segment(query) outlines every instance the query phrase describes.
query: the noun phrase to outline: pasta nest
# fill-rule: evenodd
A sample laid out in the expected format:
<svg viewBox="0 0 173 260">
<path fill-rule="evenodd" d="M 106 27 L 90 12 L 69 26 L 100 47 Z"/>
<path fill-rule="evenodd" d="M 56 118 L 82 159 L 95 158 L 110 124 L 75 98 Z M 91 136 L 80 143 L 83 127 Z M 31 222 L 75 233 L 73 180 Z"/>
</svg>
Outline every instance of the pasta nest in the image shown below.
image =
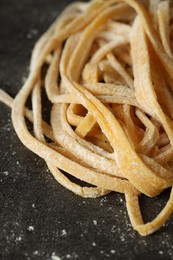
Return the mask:
<svg viewBox="0 0 173 260">
<path fill-rule="evenodd" d="M 87 3 L 74 3 L 67 7 L 64 11 L 43 35 L 35 45 L 31 59 L 29 76 L 14 100 L 1 90 L 0 99 L 12 108 L 12 121 L 16 132 L 23 144 L 39 156 L 43 158 L 57 181 L 70 190 L 83 197 L 95 197 L 102 196 L 112 191 L 124 193 L 128 212 L 133 228 L 143 235 L 151 234 L 162 226 L 173 210 L 173 192 L 171 191 L 170 197 L 166 205 L 158 216 L 151 222 L 144 224 L 140 210 L 138 198 L 141 193 L 151 197 L 155 196 L 173 185 L 173 89 L 173 56 L 172 52 L 173 42 L 173 6 L 169 1 L 101 0 L 94 0 Z M 80 185 L 70 179 L 70 175 L 88 184 Z M 27 105 L 29 100 L 32 104 L 30 109 Z M 28 128 L 27 120 L 32 123 Z"/>
</svg>

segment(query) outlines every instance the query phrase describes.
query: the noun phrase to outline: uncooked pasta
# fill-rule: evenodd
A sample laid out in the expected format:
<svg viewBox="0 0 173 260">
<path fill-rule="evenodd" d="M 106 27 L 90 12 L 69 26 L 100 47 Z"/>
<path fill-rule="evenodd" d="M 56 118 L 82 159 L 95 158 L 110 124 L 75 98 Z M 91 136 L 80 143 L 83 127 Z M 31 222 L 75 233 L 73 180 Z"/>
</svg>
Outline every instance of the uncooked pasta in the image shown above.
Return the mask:
<svg viewBox="0 0 173 260">
<path fill-rule="evenodd" d="M 0 89 L 0 100 L 12 108 L 12 121 L 16 132 L 19 138 L 24 145 L 44 160 L 57 181 L 65 187 L 80 196 L 93 198 L 105 195 L 112 191 L 125 194 L 126 205 L 132 227 L 144 236 L 148 235 L 159 229 L 165 222 L 173 210 L 173 191 L 171 191 L 169 200 L 155 219 L 148 223 L 144 223 L 140 209 L 139 196 L 143 194 L 149 197 L 156 196 L 166 189 L 172 187 L 173 181 L 173 38 L 173 4 L 168 1 L 152 0 L 148 1 L 122 0 L 93 0 L 89 2 L 78 2 L 70 4 L 38 41 L 35 46 L 32 55 L 29 75 L 24 85 L 14 99 Z M 86 187 L 71 180 L 70 175 L 86 183 Z"/>
</svg>

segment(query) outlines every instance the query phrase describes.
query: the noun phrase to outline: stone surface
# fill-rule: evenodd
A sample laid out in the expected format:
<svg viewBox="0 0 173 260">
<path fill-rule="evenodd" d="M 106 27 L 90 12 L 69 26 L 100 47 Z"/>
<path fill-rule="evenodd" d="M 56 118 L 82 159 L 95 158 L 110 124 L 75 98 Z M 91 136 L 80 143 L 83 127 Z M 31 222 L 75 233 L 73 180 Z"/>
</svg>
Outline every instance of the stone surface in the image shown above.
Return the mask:
<svg viewBox="0 0 173 260">
<path fill-rule="evenodd" d="M 44 161 L 29 151 L 22 145 L 14 132 L 10 117 L 10 109 L 1 103 L 0 108 L 0 220 L 0 260 L 35 260 L 80 259 L 84 260 L 121 259 L 173 259 L 173 246 L 172 242 L 173 232 L 173 221 L 172 217 L 160 231 L 149 237 L 145 238 L 141 237 L 131 228 L 126 209 L 123 195 L 113 193 L 102 198 L 96 199 L 84 199 L 73 194 L 58 184 L 47 169 Z M 1 26 L 0 37 L 0 87 L 7 91 L 11 96 L 15 96 L 27 76 L 31 51 L 37 39 L 47 28 L 63 8 L 72 1 L 46 0 L 17 0 L 0 0 L 0 22 Z M 163 206 L 168 196 L 168 192 L 164 192 L 159 198 L 150 199 L 140 198 L 146 221 L 152 218 Z"/>
</svg>

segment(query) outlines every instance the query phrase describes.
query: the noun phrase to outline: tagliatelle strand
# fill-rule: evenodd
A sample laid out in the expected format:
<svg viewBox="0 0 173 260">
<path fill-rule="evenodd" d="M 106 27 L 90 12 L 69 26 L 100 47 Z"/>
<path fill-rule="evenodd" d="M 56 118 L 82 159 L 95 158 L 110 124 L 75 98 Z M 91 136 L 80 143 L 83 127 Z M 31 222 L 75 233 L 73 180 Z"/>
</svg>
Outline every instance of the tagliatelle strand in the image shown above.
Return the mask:
<svg viewBox="0 0 173 260">
<path fill-rule="evenodd" d="M 133 228 L 143 235 L 151 234 L 161 227 L 173 211 L 172 192 L 167 203 L 159 215 L 151 222 L 144 224 L 140 210 L 138 197 L 141 193 L 151 197 L 160 194 L 163 190 L 172 186 L 173 182 L 173 115 L 172 111 L 173 81 L 172 72 L 173 68 L 171 36 L 172 31 L 171 8 L 169 1 L 160 2 L 151 0 L 148 4 L 144 1 L 126 0 L 94 0 L 87 3 L 75 3 L 69 6 L 35 45 L 32 55 L 30 67 L 30 73 L 24 85 L 14 100 L 0 89 L 0 100 L 12 108 L 12 121 L 17 134 L 25 146 L 44 159 L 48 167 L 58 182 L 71 191 L 83 197 L 97 197 L 105 195 L 112 191 L 124 193 L 128 212 Z M 86 183 L 80 185 L 70 180 L 70 175 Z M 26 117 L 33 126 L 33 133 L 31 133 L 26 123 Z M 26 102 L 32 100 L 32 109 L 27 108 Z"/>
</svg>

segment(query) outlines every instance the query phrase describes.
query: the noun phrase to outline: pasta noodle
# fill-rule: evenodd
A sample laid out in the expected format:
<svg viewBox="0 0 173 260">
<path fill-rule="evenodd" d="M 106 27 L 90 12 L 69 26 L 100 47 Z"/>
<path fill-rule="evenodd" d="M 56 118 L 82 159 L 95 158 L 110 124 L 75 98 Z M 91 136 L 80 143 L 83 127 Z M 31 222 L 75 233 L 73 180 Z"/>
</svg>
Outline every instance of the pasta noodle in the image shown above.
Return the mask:
<svg viewBox="0 0 173 260">
<path fill-rule="evenodd" d="M 144 224 L 142 217 L 138 198 L 142 194 L 151 197 L 156 196 L 166 189 L 172 187 L 173 177 L 173 84 L 172 23 L 173 5 L 168 1 L 152 0 L 148 1 L 122 0 L 93 0 L 87 3 L 77 2 L 67 7 L 61 15 L 35 45 L 32 55 L 29 76 L 14 100 L 0 89 L 0 100 L 12 108 L 12 121 L 16 132 L 22 143 L 35 153 L 44 159 L 48 167 L 58 182 L 71 191 L 83 197 L 96 197 L 105 195 L 112 191 L 124 193 L 128 212 L 133 228 L 144 236 L 151 234 L 162 226 L 173 211 L 173 191 L 171 191 L 169 200 L 158 216 L 149 223 Z M 71 181 L 69 175 L 87 183 L 86 187 Z M 27 128 L 26 119 L 31 122 L 33 129 Z M 27 100 L 31 101 L 31 109 L 27 105 Z M 45 92 L 49 102 L 43 97 Z M 47 119 L 44 113 L 46 109 Z M 64 175 L 63 171 L 69 174 Z"/>
</svg>

